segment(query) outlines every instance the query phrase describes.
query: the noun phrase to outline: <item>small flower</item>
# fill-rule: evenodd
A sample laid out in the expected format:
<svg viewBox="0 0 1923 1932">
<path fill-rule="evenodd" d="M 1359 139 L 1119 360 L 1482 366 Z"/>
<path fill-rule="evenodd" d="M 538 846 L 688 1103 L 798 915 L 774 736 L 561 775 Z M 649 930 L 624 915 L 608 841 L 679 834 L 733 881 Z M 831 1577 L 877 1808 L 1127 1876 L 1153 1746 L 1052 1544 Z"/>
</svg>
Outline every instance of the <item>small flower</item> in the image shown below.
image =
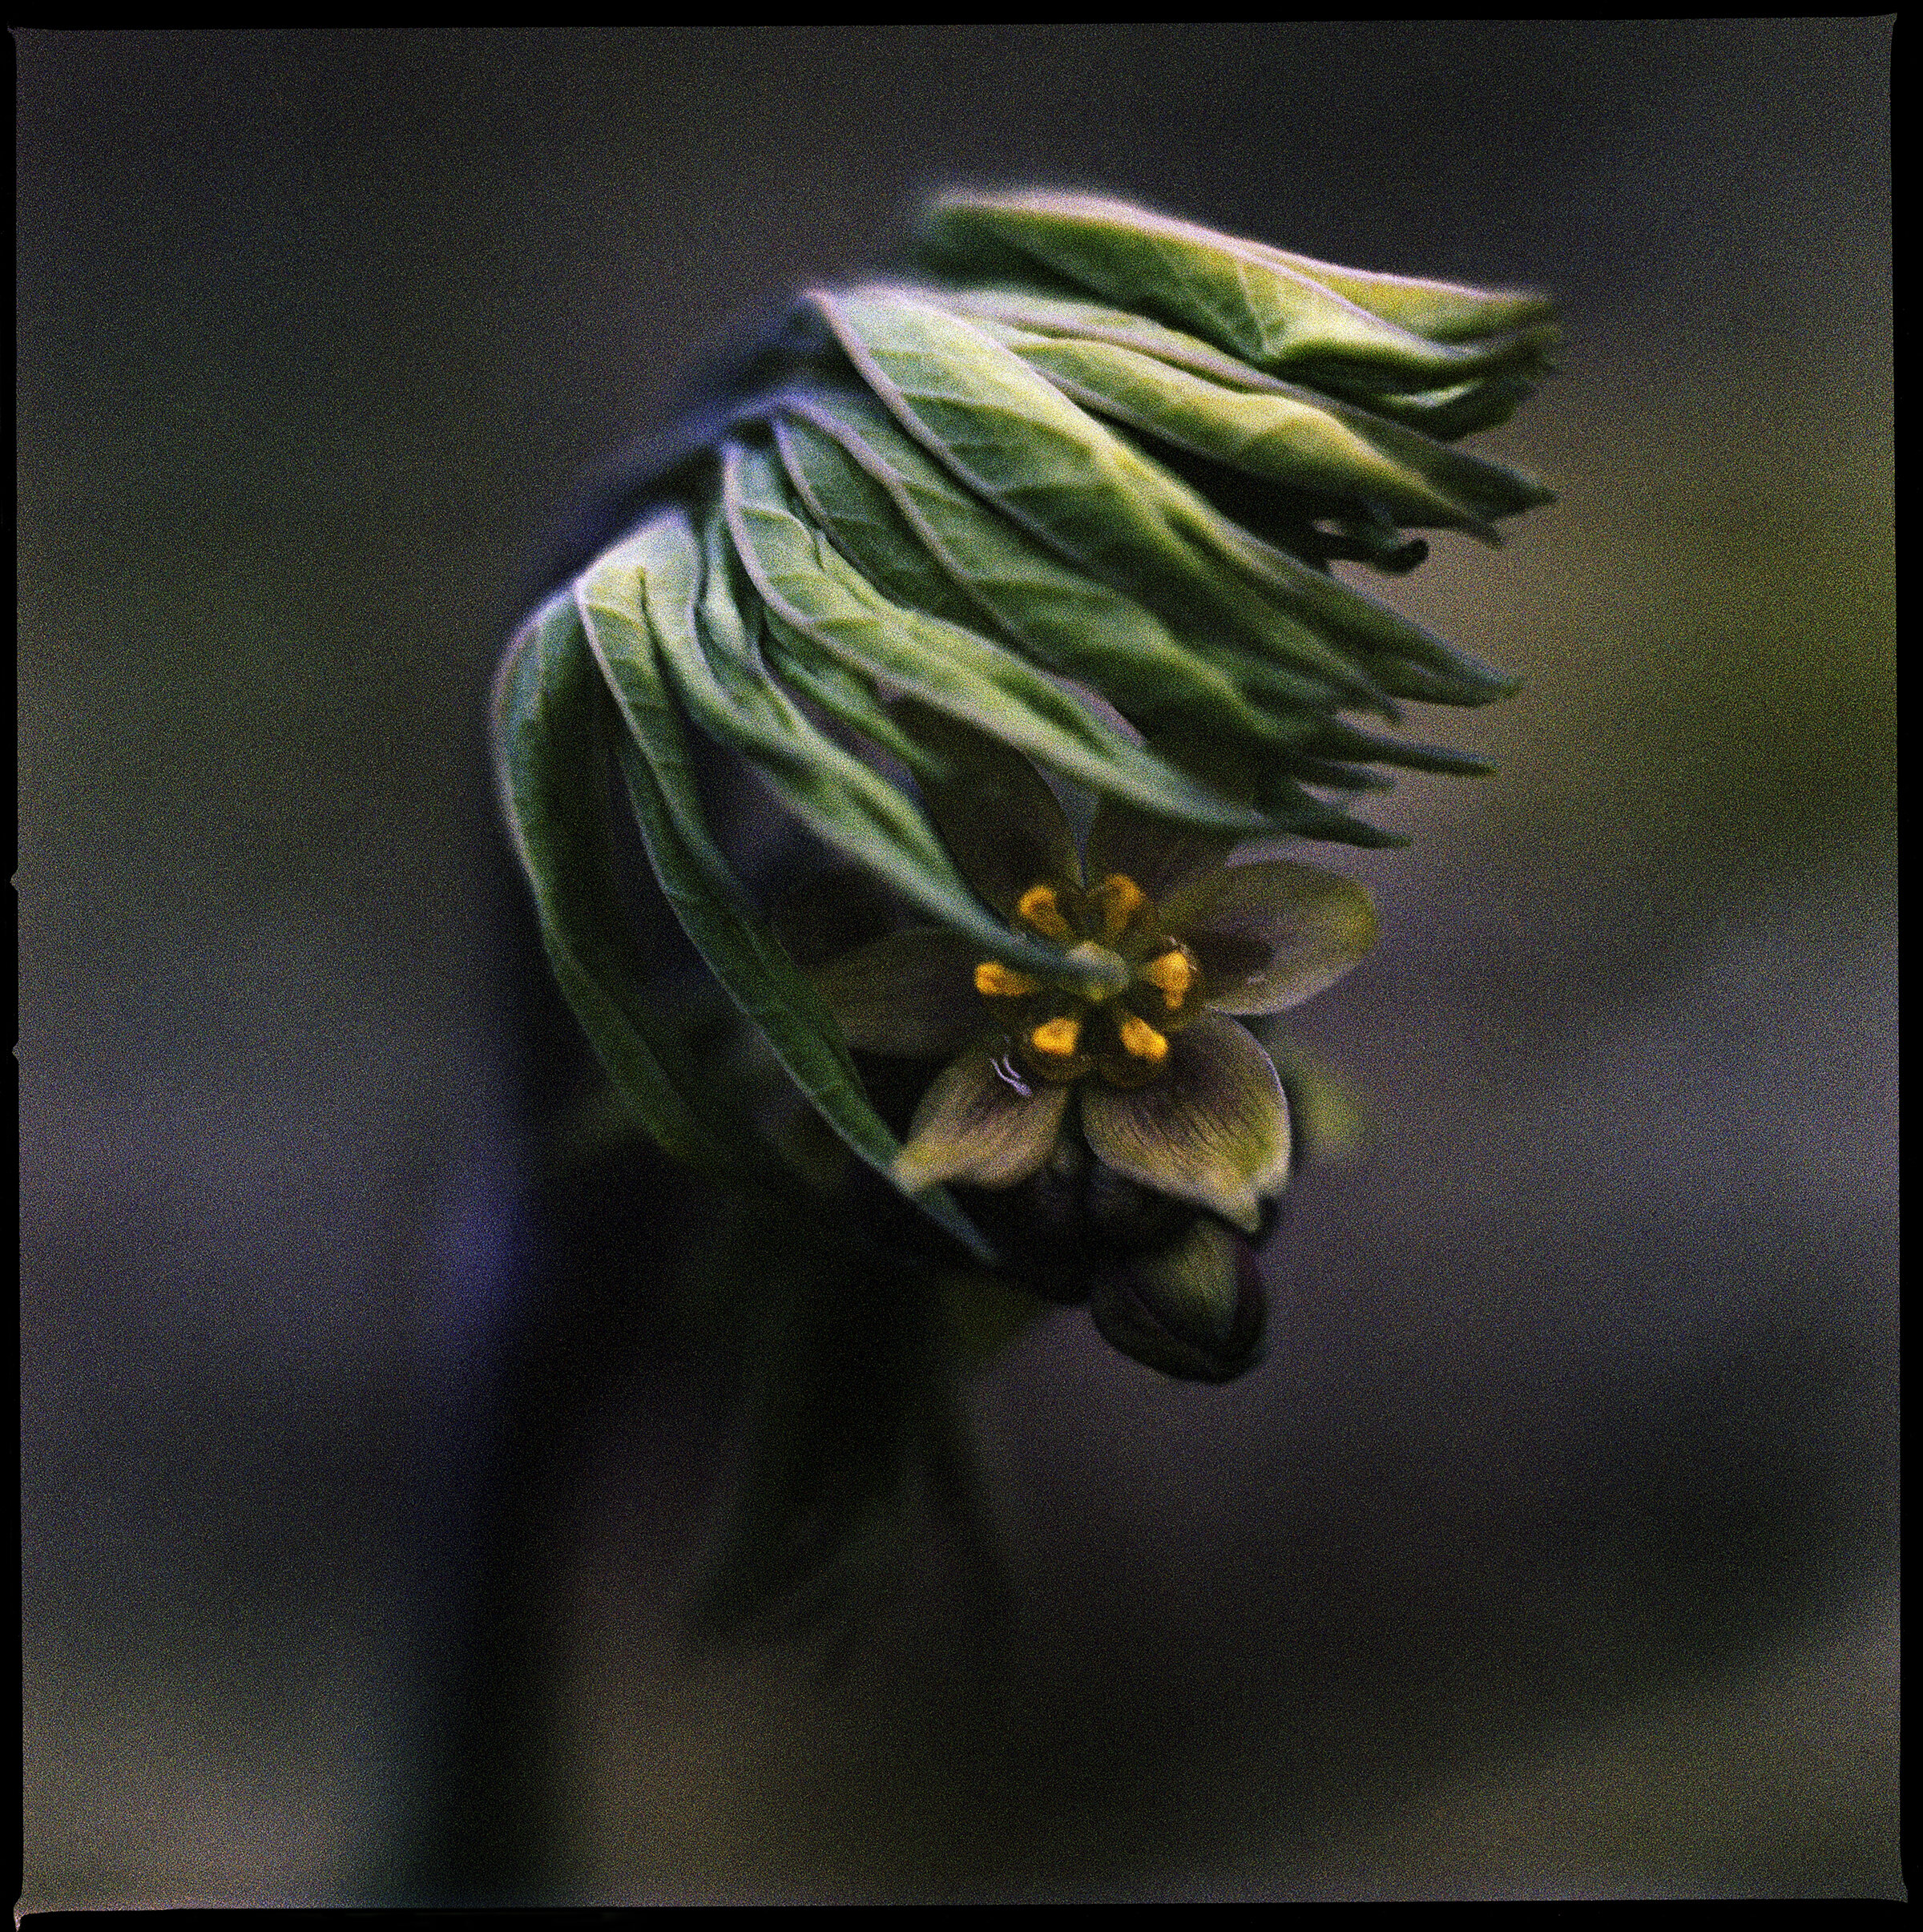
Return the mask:
<svg viewBox="0 0 1923 1932">
<path fill-rule="evenodd" d="M 1011 966 L 953 934 L 925 927 L 900 930 L 822 967 L 814 978 L 853 1047 L 878 1054 L 954 1056 L 923 1095 L 894 1171 L 910 1192 L 952 1181 L 995 1191 L 1058 1181 L 1087 1196 L 1081 1149 L 1115 1178 L 1256 1233 L 1265 1197 L 1280 1192 L 1290 1172 L 1291 1132 L 1284 1091 L 1268 1054 L 1232 1015 L 1273 1014 L 1304 1001 L 1346 972 L 1373 943 L 1377 926 L 1369 896 L 1351 881 L 1279 861 L 1225 865 L 1232 841 L 1171 829 L 1106 800 L 1095 815 L 1084 861 L 1056 797 L 1024 758 L 978 734 L 943 724 L 932 733 L 949 770 L 947 782 L 924 787 L 928 811 L 970 885 L 1014 928 L 1058 948 L 1062 969 L 1054 976 Z M 1227 1283 L 1238 1273 L 1211 1248 L 1209 1267 Z"/>
</svg>

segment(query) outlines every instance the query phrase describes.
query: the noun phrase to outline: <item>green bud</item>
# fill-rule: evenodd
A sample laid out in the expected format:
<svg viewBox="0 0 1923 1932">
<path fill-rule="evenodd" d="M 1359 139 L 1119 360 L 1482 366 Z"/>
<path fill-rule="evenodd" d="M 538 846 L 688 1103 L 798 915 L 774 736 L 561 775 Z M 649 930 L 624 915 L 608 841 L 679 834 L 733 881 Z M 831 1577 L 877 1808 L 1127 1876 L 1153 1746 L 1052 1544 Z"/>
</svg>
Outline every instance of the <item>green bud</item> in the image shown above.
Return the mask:
<svg viewBox="0 0 1923 1932">
<path fill-rule="evenodd" d="M 1241 1236 L 1210 1218 L 1199 1220 L 1184 1238 L 1169 1248 L 1112 1269 L 1099 1280 L 1091 1298 L 1091 1312 L 1098 1329 L 1112 1345 L 1143 1364 L 1179 1379 L 1220 1383 L 1238 1378 L 1261 1359 L 1267 1302 L 1254 1250 Z"/>
</svg>

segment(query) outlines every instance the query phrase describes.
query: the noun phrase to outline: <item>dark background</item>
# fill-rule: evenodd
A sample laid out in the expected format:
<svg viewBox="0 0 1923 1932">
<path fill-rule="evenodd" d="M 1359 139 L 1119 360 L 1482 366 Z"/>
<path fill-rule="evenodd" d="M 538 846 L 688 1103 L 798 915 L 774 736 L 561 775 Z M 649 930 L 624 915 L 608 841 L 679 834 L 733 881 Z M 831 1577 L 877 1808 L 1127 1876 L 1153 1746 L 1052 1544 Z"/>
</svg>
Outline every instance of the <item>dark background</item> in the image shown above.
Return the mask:
<svg viewBox="0 0 1923 1932">
<path fill-rule="evenodd" d="M 1278 1310 L 1270 1361 L 1227 1390 L 1167 1385 L 1062 1317 L 1030 1336 L 974 1398 L 1024 1615 L 999 1690 L 949 1668 L 953 1619 L 910 1607 L 832 1685 L 786 1651 L 691 1659 L 675 1636 L 707 1495 L 679 1459 L 675 1390 L 644 1392 L 583 1476 L 587 1506 L 553 1547 L 551 1688 L 574 1898 L 1411 1895 L 1619 1892 L 1895 1892 L 1893 651 L 1887 19 L 1239 27 L 96 35 L 17 31 L 26 1904 L 361 1901 L 393 1896 L 423 1807 L 433 1660 L 447 1623 L 450 1419 L 486 1406 L 484 1283 L 517 1146 L 490 905 L 483 692 L 550 519 L 593 462 L 652 426 L 701 343 L 797 280 L 858 272 L 926 188 L 954 178 L 1097 187 L 1340 263 L 1557 290 L 1569 329 L 1565 372 L 1488 446 L 1562 490 L 1498 555 L 1451 538 L 1393 597 L 1529 682 L 1509 707 L 1418 726 L 1502 759 L 1492 781 L 1412 780 L 1379 813 L 1416 844 L 1355 862 L 1379 892 L 1384 943 L 1298 1030 L 1369 1094 L 1380 1138 L 1358 1166 L 1308 1177 L 1269 1264 Z"/>
</svg>

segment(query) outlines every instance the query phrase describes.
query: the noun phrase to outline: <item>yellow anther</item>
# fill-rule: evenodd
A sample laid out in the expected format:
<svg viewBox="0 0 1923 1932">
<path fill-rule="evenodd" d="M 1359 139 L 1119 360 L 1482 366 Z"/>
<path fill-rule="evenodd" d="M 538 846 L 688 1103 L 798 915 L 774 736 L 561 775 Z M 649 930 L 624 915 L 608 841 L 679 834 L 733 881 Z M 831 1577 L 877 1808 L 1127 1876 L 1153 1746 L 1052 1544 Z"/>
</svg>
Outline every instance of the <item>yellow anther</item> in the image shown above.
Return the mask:
<svg viewBox="0 0 1923 1932">
<path fill-rule="evenodd" d="M 1197 969 L 1183 950 L 1175 948 L 1163 954 L 1141 968 L 1142 976 L 1161 990 L 1166 1008 L 1171 1012 L 1180 1007 L 1198 978 Z"/>
<path fill-rule="evenodd" d="M 991 960 L 981 962 L 974 968 L 974 982 L 978 992 L 986 998 L 1021 998 L 1038 991 L 1042 982 L 1031 976 Z"/>
<path fill-rule="evenodd" d="M 1061 1015 L 1048 1020 L 1036 1027 L 1029 1035 L 1029 1044 L 1038 1053 L 1049 1058 L 1067 1059 L 1074 1055 L 1078 1044 L 1082 1022 L 1077 1015 Z"/>
<path fill-rule="evenodd" d="M 1060 909 L 1055 888 L 1045 883 L 1038 883 L 1024 892 L 1016 904 L 1017 914 L 1046 937 L 1064 942 L 1074 937 L 1070 924 Z"/>
<path fill-rule="evenodd" d="M 1095 895 L 1100 906 L 1105 937 L 1113 938 L 1121 934 L 1137 911 L 1147 903 L 1147 896 L 1137 884 L 1125 875 L 1116 873 L 1107 876 L 1096 889 Z"/>
<path fill-rule="evenodd" d="M 1131 1056 L 1158 1065 L 1169 1052 L 1168 1039 L 1138 1017 L 1130 1013 L 1123 1018 L 1119 1030 L 1122 1045 Z"/>
</svg>

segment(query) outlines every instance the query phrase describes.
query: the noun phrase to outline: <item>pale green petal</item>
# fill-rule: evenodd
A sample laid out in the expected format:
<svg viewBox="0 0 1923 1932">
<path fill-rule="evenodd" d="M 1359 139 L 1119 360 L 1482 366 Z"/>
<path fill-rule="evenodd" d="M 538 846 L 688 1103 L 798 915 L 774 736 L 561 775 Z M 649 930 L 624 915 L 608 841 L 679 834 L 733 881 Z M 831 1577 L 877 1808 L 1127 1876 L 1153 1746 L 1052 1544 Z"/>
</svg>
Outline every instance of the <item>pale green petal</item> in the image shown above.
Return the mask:
<svg viewBox="0 0 1923 1932">
<path fill-rule="evenodd" d="M 1082 1120 L 1091 1148 L 1103 1164 L 1157 1192 L 1195 1202 L 1250 1232 L 1259 1225 L 1261 1196 L 1280 1191 L 1288 1173 L 1291 1139 L 1286 1100 L 1274 1067 L 1251 1035 L 1232 1020 L 1207 1014 L 1171 1039 L 1169 1059 L 1158 1077 L 1139 1088 L 1122 1091 L 1092 1081 L 1084 1084 Z"/>
<path fill-rule="evenodd" d="M 1207 874 L 1180 888 L 1161 908 L 1164 923 L 1195 950 L 1203 968 L 1205 1003 L 1228 1013 L 1260 1014 L 1281 1011 L 1308 999 L 1348 972 L 1374 946 L 1379 927 L 1370 894 L 1354 882 L 1313 868 L 1268 861 Z"/>
<path fill-rule="evenodd" d="M 980 1043 L 967 1051 L 936 1079 L 917 1110 L 907 1142 L 893 1168 L 898 1185 L 911 1193 L 938 1184 L 961 1181 L 992 1189 L 1013 1187 L 1041 1168 L 1056 1139 L 1071 1090 L 1067 1085 L 1027 1082 Z"/>
<path fill-rule="evenodd" d="M 853 1047 L 887 1055 L 943 1056 L 956 1053 L 982 1030 L 985 1010 L 973 984 L 973 970 L 982 956 L 979 947 L 961 936 L 931 928 L 909 928 L 890 934 L 818 967 L 810 975 Z"/>
</svg>

